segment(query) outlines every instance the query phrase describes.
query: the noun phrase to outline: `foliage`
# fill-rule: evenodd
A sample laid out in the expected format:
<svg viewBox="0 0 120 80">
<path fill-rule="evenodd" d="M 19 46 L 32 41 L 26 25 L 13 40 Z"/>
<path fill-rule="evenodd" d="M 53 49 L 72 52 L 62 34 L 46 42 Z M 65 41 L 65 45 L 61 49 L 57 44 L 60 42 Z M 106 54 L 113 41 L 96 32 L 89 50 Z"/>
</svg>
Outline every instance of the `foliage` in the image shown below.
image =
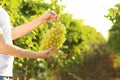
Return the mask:
<svg viewBox="0 0 120 80">
<path fill-rule="evenodd" d="M 105 40 L 102 35 L 95 30 L 95 29 L 88 25 L 84 25 L 82 20 L 74 19 L 73 19 L 71 14 L 64 13 L 66 14 L 61 14 L 60 17 L 60 21 L 66 25 L 67 32 L 66 36 L 66 40 L 63 46 L 62 51 L 65 53 L 63 54 L 61 53 L 54 63 L 56 63 L 53 65 L 57 65 L 56 67 L 54 66 L 52 71 L 54 76 L 52 79 L 53 80 L 64 80 L 68 79 L 69 80 L 81 80 L 80 74 L 81 76 L 80 72 L 82 68 L 83 62 L 85 61 L 87 57 L 93 56 L 97 54 L 94 50 L 93 48 L 95 47 L 99 48 L 99 45 L 105 43 Z M 58 63 L 60 64 L 55 64 Z M 55 75 L 58 74 L 60 75 Z M 62 58 L 61 56 L 62 54 Z M 85 57 L 86 55 L 86 58 Z M 63 77 L 65 78 L 62 78 Z"/>
<path fill-rule="evenodd" d="M 71 60 L 73 63 L 68 66 L 69 65 L 64 64 L 65 67 L 62 67 L 62 68 L 59 66 L 60 67 L 55 70 L 53 70 L 54 76 L 52 80 L 115 80 L 115 78 L 113 77 L 118 76 L 119 76 L 119 74 L 117 75 L 116 74 L 114 66 L 114 60 L 115 56 L 113 52 L 112 54 L 107 48 L 106 44 L 101 44 L 97 47 L 93 47 L 93 50 L 95 54 L 91 56 L 89 55 L 84 56 L 85 59 L 84 60 L 82 63 L 76 63 Z M 117 73 L 118 72 L 117 70 L 119 69 L 116 69 Z M 64 60 L 63 62 L 65 62 Z"/>
<path fill-rule="evenodd" d="M 113 24 L 110 30 L 109 31 L 109 37 L 108 42 L 109 48 L 116 52 L 117 53 L 119 53 L 120 51 L 120 36 L 119 38 L 120 30 L 120 3 L 117 4 L 112 8 L 109 9 L 109 12 L 107 16 L 106 17 L 110 20 L 111 20 Z"/>
<path fill-rule="evenodd" d="M 64 8 L 64 6 L 62 6 L 58 5 L 58 0 L 51 0 L 51 3 L 45 3 L 44 0 L 9 0 L 3 4 L 3 6 L 8 12 L 10 16 L 11 20 L 13 26 L 17 26 L 21 24 L 26 23 L 43 14 L 47 11 L 50 10 L 52 10 L 58 13 L 59 17 L 59 22 L 63 23 L 64 24 L 66 28 L 66 32 L 67 32 L 65 36 L 66 38 L 66 40 L 62 47 L 60 48 L 60 52 L 47 59 L 43 59 L 39 58 L 38 59 L 20 58 L 15 58 L 14 65 L 14 79 L 27 80 L 35 80 L 33 79 L 42 80 L 60 80 L 58 79 L 63 80 L 67 78 L 70 80 L 70 79 L 75 80 L 82 80 L 83 77 L 79 74 L 79 73 L 83 67 L 85 61 L 97 54 L 97 52 L 95 52 L 94 48 L 97 48 L 99 52 L 99 45 L 104 43 L 106 42 L 102 35 L 99 33 L 92 27 L 88 25 L 84 25 L 83 22 L 83 20 L 73 19 L 72 15 L 67 13 L 63 13 L 62 11 Z M 29 50 L 38 51 L 40 46 L 41 46 L 41 42 L 42 36 L 45 32 L 51 28 L 52 28 L 54 23 L 50 22 L 49 22 L 39 26 L 38 28 L 34 30 L 30 33 L 23 37 L 14 41 L 14 44 L 25 49 Z M 57 75 L 57 79 L 55 78 Z M 57 73 L 58 75 L 55 74 Z"/>
</svg>

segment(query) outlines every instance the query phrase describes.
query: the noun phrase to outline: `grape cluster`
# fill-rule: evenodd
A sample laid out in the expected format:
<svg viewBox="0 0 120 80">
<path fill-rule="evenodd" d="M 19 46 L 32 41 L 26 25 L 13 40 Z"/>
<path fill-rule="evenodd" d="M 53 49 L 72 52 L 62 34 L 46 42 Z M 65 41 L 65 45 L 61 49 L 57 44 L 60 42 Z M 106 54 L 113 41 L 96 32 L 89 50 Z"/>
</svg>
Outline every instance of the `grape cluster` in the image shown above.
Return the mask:
<svg viewBox="0 0 120 80">
<path fill-rule="evenodd" d="M 59 23 L 60 24 L 56 24 L 56 26 L 51 28 L 51 29 L 46 32 L 43 36 L 43 38 L 41 42 L 40 50 L 44 50 L 49 48 L 54 47 L 58 49 L 61 47 L 62 47 L 62 46 L 66 39 L 65 37 L 66 29 L 64 25 Z"/>
</svg>

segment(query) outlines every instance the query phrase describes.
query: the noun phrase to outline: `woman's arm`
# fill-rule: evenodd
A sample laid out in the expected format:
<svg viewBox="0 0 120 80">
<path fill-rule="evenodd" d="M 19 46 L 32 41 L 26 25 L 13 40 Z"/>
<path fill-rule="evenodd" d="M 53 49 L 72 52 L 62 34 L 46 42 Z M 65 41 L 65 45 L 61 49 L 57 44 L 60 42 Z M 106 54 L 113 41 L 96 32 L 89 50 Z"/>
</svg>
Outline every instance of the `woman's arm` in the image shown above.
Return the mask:
<svg viewBox="0 0 120 80">
<path fill-rule="evenodd" d="M 50 49 L 39 52 L 35 52 L 26 50 L 18 47 L 11 44 L 5 43 L 4 39 L 3 38 L 1 30 L 0 33 L 0 54 L 4 54 L 13 56 L 17 57 L 28 58 L 47 58 L 51 56 L 51 55 L 57 51 L 58 50 L 54 48 L 50 48 Z"/>
<path fill-rule="evenodd" d="M 58 18 L 57 14 L 53 12 L 48 12 L 43 15 L 27 23 L 16 27 L 12 29 L 12 39 L 14 40 L 23 36 L 27 34 L 40 25 L 48 21 L 56 21 Z"/>
</svg>

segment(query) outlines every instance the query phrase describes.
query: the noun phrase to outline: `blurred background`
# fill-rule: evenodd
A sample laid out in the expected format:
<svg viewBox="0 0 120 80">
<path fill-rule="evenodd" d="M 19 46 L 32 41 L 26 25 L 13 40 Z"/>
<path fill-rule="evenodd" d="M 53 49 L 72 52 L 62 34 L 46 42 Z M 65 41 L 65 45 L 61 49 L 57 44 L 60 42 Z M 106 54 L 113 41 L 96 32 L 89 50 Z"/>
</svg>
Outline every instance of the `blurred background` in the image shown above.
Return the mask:
<svg viewBox="0 0 120 80">
<path fill-rule="evenodd" d="M 66 40 L 65 42 L 58 53 L 47 59 L 37 58 L 39 59 L 19 58 L 15 58 L 14 65 L 14 80 L 120 80 L 120 5 L 119 0 L 85 0 L 4 0 L 0 0 L 0 4 L 5 8 L 10 16 L 11 22 L 13 26 L 17 26 L 21 24 L 26 23 L 47 12 L 48 11 L 54 11 L 58 14 L 59 18 L 59 22 L 60 22 L 65 25 L 67 32 L 65 36 L 66 36 Z M 23 37 L 14 41 L 14 44 L 18 46 L 28 50 L 39 51 L 39 48 L 41 44 L 42 36 L 46 31 L 53 27 L 54 22 L 49 22 L 39 26 L 39 27 L 30 33 Z"/>
</svg>

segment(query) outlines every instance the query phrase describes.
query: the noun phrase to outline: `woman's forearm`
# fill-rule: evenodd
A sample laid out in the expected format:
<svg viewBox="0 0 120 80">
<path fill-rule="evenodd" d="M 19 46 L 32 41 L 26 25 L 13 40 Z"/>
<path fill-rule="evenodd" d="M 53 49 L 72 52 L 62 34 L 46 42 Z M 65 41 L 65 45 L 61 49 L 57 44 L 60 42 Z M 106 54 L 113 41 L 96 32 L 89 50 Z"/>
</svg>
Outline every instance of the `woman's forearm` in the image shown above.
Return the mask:
<svg viewBox="0 0 120 80">
<path fill-rule="evenodd" d="M 12 29 L 12 39 L 14 40 L 23 36 L 26 34 L 27 34 L 40 25 L 48 21 L 57 21 L 58 19 L 58 17 L 56 13 L 52 12 L 48 12 L 43 15 L 25 24 L 19 26 Z"/>
<path fill-rule="evenodd" d="M 38 53 L 36 52 L 26 50 L 13 45 L 7 44 L 6 43 L 2 49 L 1 51 L 0 49 L 0 53 L 3 53 L 4 54 L 13 56 L 21 58 L 37 58 L 38 57 Z"/>
<path fill-rule="evenodd" d="M 27 23 L 16 27 L 12 29 L 12 39 L 14 40 L 23 36 L 27 34 L 40 25 L 45 22 L 45 20 L 43 16 L 40 17 L 35 19 Z"/>
<path fill-rule="evenodd" d="M 2 33 L 0 33 L 0 54 L 11 55 L 12 56 L 26 58 L 47 58 L 51 56 L 52 54 L 58 51 L 56 48 L 49 48 L 49 49 L 38 52 L 30 51 L 23 49 L 12 44 L 6 43 L 3 38 L 2 35 Z"/>
</svg>

